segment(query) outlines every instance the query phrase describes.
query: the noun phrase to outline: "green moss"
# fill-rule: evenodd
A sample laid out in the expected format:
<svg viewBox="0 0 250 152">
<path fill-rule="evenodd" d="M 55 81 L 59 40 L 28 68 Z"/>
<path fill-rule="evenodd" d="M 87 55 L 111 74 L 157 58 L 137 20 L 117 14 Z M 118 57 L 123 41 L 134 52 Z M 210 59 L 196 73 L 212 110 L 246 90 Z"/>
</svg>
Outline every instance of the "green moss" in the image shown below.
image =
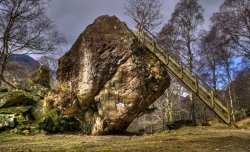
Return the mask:
<svg viewBox="0 0 250 152">
<path fill-rule="evenodd" d="M 42 97 L 43 98 L 47 95 L 50 90 L 50 89 L 38 84 L 36 85 L 31 86 L 32 93 L 36 96 Z"/>
<path fill-rule="evenodd" d="M 12 128 L 9 132 L 9 133 L 16 134 L 20 134 L 22 132 L 16 128 L 13 129 Z"/>
<path fill-rule="evenodd" d="M 72 117 L 68 117 L 60 114 L 56 109 L 52 109 L 46 108 L 44 107 L 41 112 L 41 114 L 38 119 L 38 122 L 37 122 L 41 129 L 42 129 L 48 132 L 53 133 L 68 131 L 79 131 L 80 129 L 80 124 L 76 119 Z"/>
<path fill-rule="evenodd" d="M 27 135 L 31 133 L 30 132 L 29 130 L 25 130 L 24 129 L 23 134 Z"/>
<path fill-rule="evenodd" d="M 0 108 L 2 108 L 14 106 L 19 106 L 23 105 L 21 106 L 28 105 L 34 105 L 35 103 L 34 98 L 33 100 L 33 95 L 22 90 L 18 90 L 8 93 L 0 99 Z"/>
<path fill-rule="evenodd" d="M 90 134 L 91 132 L 91 125 L 88 123 L 82 123 L 82 124 L 81 128 L 83 133 L 86 134 Z"/>
<path fill-rule="evenodd" d="M 44 107 L 41 112 L 41 114 L 38 119 L 38 124 L 41 128 L 42 129 L 49 132 L 58 132 L 59 123 L 60 119 L 59 113 L 54 109 L 44 108 L 46 107 Z"/>
<path fill-rule="evenodd" d="M 24 125 L 20 125 L 15 128 L 19 130 L 23 130 L 27 127 Z"/>
<path fill-rule="evenodd" d="M 17 106 L 19 107 L 15 107 L 1 108 L 0 110 L 0 114 L 21 114 L 26 113 L 33 108 L 31 107 L 33 106 Z"/>
</svg>

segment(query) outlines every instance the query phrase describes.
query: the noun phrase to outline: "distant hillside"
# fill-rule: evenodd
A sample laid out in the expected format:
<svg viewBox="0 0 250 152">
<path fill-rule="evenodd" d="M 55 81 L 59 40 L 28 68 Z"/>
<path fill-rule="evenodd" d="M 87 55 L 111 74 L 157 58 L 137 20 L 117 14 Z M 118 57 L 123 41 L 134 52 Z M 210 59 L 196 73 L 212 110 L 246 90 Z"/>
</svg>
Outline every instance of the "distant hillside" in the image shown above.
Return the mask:
<svg viewBox="0 0 250 152">
<path fill-rule="evenodd" d="M 17 81 L 24 79 L 28 77 L 33 73 L 39 69 L 40 65 L 40 63 L 31 57 L 27 55 L 23 54 L 14 54 L 10 56 L 9 55 L 8 61 L 4 75 L 7 80 L 13 83 L 14 81 L 19 80 Z"/>
<path fill-rule="evenodd" d="M 14 63 L 24 66 L 26 66 L 28 69 L 29 67 L 32 68 L 38 69 L 40 65 L 39 62 L 34 59 L 28 55 L 24 54 L 13 54 L 9 56 L 8 61 L 9 62 L 16 62 Z"/>
</svg>

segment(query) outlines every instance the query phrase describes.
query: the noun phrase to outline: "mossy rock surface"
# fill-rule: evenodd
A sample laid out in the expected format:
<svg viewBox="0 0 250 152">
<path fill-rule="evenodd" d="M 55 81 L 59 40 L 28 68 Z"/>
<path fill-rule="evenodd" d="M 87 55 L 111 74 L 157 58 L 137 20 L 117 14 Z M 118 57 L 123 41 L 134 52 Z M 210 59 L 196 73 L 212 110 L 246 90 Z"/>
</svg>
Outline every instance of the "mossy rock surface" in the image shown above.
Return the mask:
<svg viewBox="0 0 250 152">
<path fill-rule="evenodd" d="M 43 98 L 47 95 L 50 90 L 50 89 L 41 85 L 37 84 L 38 85 L 34 85 L 30 87 L 30 91 L 31 90 L 33 91 L 31 92 L 34 96 L 38 96 L 42 98 Z"/>
<path fill-rule="evenodd" d="M 32 106 L 17 106 L 19 107 L 15 107 L 1 108 L 0 110 L 0 114 L 21 114 L 28 113 L 32 108 Z"/>
<path fill-rule="evenodd" d="M 35 84 L 25 79 L 20 81 L 15 82 L 15 86 L 20 90 L 22 90 L 29 93 L 33 95 L 34 100 L 37 101 L 42 99 L 47 95 L 50 90 L 51 89 L 40 84 Z M 4 94 L 5 92 L 0 93 L 0 97 L 1 99 L 1 94 Z"/>
<path fill-rule="evenodd" d="M 72 131 L 80 131 L 81 128 L 80 127 L 81 125 L 79 121 L 72 117 L 65 116 L 60 114 L 59 112 L 54 109 L 44 108 L 42 111 L 42 112 L 38 121 L 38 124 L 41 129 L 48 132 L 53 133 L 63 132 Z"/>
<path fill-rule="evenodd" d="M 7 107 L 18 106 L 33 105 L 37 102 L 34 100 L 34 96 L 31 94 L 21 90 L 17 90 L 17 91 L 10 92 L 3 96 L 2 97 L 0 100 L 0 108 L 5 108 Z"/>
</svg>

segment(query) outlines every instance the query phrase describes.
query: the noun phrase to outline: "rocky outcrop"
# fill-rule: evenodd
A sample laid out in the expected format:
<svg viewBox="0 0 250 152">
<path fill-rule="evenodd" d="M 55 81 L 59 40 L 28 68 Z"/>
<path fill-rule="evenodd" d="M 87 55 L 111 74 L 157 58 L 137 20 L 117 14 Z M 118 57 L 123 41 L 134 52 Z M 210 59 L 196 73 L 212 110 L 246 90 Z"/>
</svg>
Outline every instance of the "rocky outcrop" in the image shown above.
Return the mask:
<svg viewBox="0 0 250 152">
<path fill-rule="evenodd" d="M 12 90 L 4 89 L 0 90 L 0 130 L 3 131 L 5 130 L 14 133 L 27 134 L 32 133 L 36 133 L 43 128 L 39 125 L 42 113 L 39 106 L 44 98 L 47 94 L 49 90 L 49 76 L 49 71 L 45 71 L 48 68 L 42 67 L 30 78 L 30 82 L 26 79 L 20 80 L 18 84 L 14 84 L 20 89 Z"/>
<path fill-rule="evenodd" d="M 81 127 L 85 132 L 97 135 L 119 133 L 125 130 L 132 121 L 136 117 L 146 108 L 153 103 L 156 99 L 162 95 L 170 83 L 170 79 L 166 69 L 163 65 L 146 47 L 141 44 L 130 29 L 122 22 L 114 16 L 101 16 L 95 20 L 93 24 L 89 25 L 76 41 L 68 53 L 59 59 L 59 68 L 57 72 L 57 77 L 60 83 L 58 88 L 49 93 L 45 100 L 45 107 L 52 109 L 57 109 L 61 114 L 75 118 L 81 122 Z"/>
<path fill-rule="evenodd" d="M 27 92 L 22 90 L 17 90 L 13 91 L 7 92 L 4 94 L 0 94 L 1 95 L 0 100 L 0 130 L 6 130 L 13 129 L 15 128 L 20 134 L 24 131 L 27 132 L 30 128 L 31 130 L 30 125 L 34 122 L 33 118 L 31 115 L 32 111 L 34 108 L 36 104 L 39 97 L 36 97 L 30 93 Z M 33 127 L 37 128 L 39 128 L 34 125 L 32 125 Z"/>
</svg>

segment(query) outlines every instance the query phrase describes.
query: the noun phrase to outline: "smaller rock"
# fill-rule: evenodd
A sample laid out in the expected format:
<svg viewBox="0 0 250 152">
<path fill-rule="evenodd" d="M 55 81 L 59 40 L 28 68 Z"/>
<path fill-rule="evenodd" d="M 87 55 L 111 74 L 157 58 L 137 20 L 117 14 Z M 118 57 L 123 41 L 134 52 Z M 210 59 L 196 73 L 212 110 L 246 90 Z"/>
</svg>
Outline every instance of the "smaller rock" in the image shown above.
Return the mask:
<svg viewBox="0 0 250 152">
<path fill-rule="evenodd" d="M 49 67 L 45 66 L 46 65 L 41 65 L 39 70 L 32 75 L 29 79 L 29 81 L 33 84 L 38 84 L 43 86 L 47 88 L 50 88 L 50 72 Z"/>
<path fill-rule="evenodd" d="M 1 97 L 0 102 L 0 108 L 4 108 L 8 107 L 17 106 L 34 105 L 35 103 L 35 101 L 32 95 L 31 94 L 21 90 L 16 90 L 18 91 L 13 91 L 8 93 L 5 95 Z"/>
<path fill-rule="evenodd" d="M 33 94 L 40 97 L 44 98 L 48 93 L 50 89 L 41 85 L 37 84 L 38 85 L 34 85 L 29 88 L 32 90 L 32 94 Z"/>
<path fill-rule="evenodd" d="M 31 92 L 32 91 L 31 88 L 31 84 L 27 79 L 23 79 L 21 80 L 16 80 L 14 83 L 14 84 L 17 88 L 21 90 L 25 90 L 27 92 Z"/>
<path fill-rule="evenodd" d="M 20 134 L 22 132 L 16 128 L 13 129 L 12 128 L 9 132 L 9 133 L 16 134 Z"/>
<path fill-rule="evenodd" d="M 2 129 L 8 127 L 14 127 L 15 123 L 15 115 L 13 114 L 0 114 L 0 129 Z"/>
<path fill-rule="evenodd" d="M 80 131 L 81 129 L 80 127 L 81 125 L 79 121 L 73 117 L 70 117 L 62 115 L 55 110 L 54 109 L 44 108 L 40 116 L 40 120 L 38 122 L 40 128 L 45 131 L 52 133 L 62 132 L 69 131 Z"/>
<path fill-rule="evenodd" d="M 8 89 L 6 88 L 0 88 L 0 92 L 8 92 Z"/>
<path fill-rule="evenodd" d="M 30 132 L 29 130 L 25 130 L 24 129 L 23 134 L 27 135 L 31 133 Z"/>
</svg>

